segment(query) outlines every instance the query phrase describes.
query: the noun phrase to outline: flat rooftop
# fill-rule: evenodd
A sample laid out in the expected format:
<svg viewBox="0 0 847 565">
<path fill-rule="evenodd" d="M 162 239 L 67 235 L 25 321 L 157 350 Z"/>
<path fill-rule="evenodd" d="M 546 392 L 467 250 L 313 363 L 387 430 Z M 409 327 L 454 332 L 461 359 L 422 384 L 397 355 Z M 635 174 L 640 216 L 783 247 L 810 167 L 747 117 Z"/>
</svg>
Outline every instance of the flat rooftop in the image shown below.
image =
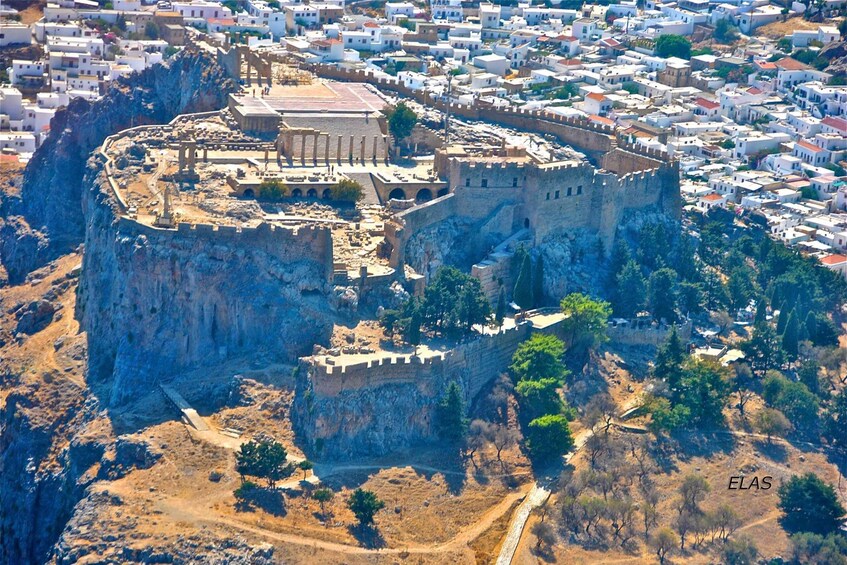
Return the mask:
<svg viewBox="0 0 847 565">
<path fill-rule="evenodd" d="M 268 94 L 259 97 L 261 87 L 246 87 L 243 93 L 233 97 L 250 113 L 271 110 L 284 115 L 329 112 L 336 114 L 349 114 L 380 113 L 388 103 L 375 89 L 363 83 L 322 82 L 316 81 L 311 84 L 303 85 L 274 85 Z M 255 88 L 256 96 L 252 93 Z"/>
</svg>

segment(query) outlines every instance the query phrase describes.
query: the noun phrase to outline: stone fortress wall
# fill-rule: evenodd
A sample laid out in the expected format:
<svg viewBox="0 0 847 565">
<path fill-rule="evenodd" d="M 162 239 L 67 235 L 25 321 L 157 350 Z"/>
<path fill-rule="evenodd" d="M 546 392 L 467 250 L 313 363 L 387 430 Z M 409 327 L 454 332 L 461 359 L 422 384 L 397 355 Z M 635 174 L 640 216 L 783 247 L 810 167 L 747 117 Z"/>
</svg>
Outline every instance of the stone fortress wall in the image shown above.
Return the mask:
<svg viewBox="0 0 847 565">
<path fill-rule="evenodd" d="M 113 136 L 89 162 L 86 193 L 83 202 L 87 224 L 77 316 L 88 335 L 90 370 L 95 377 L 112 379 L 111 402 L 117 404 L 149 389 L 150 384 L 194 368 L 215 367 L 246 355 L 290 362 L 311 352 L 314 344 L 328 341 L 336 315 L 331 299 L 333 255 L 331 231 L 325 227 L 283 227 L 262 223 L 254 227 L 176 221 L 172 227 L 161 227 L 135 217 L 110 174 L 113 165 L 105 151 Z"/>
<path fill-rule="evenodd" d="M 493 335 L 479 336 L 452 349 L 423 359 L 409 355 L 387 355 L 381 358 L 364 361 L 345 362 L 343 357 L 326 359 L 306 358 L 302 360 L 297 376 L 297 387 L 292 417 L 295 430 L 306 443 L 306 450 L 322 457 L 338 458 L 355 454 L 379 455 L 435 438 L 434 409 L 449 383 L 458 382 L 469 405 L 494 378 L 506 371 L 516 349 L 534 330 L 531 323 L 525 323 Z M 553 325 L 539 331 L 556 333 L 559 325 Z"/>
</svg>

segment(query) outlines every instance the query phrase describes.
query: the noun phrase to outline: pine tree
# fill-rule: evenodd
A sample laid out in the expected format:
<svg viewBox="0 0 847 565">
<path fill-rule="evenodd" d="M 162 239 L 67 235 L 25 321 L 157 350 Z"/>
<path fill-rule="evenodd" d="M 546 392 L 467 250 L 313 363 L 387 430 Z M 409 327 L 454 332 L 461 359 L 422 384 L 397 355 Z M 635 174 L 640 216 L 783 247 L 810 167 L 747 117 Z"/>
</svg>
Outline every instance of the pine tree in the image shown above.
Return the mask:
<svg viewBox="0 0 847 565">
<path fill-rule="evenodd" d="M 460 440 L 465 434 L 468 427 L 468 422 L 465 416 L 465 404 L 461 390 L 455 381 L 449 384 L 444 395 L 438 403 L 436 413 L 437 417 L 436 424 L 439 436 L 448 440 Z"/>
<path fill-rule="evenodd" d="M 409 344 L 415 346 L 415 353 L 417 353 L 417 348 L 420 344 L 421 340 L 421 333 L 422 317 L 419 307 L 414 307 L 410 320 L 406 338 Z"/>
<path fill-rule="evenodd" d="M 540 253 L 536 260 L 532 284 L 532 291 L 534 303 L 536 307 L 540 307 L 542 305 L 544 298 L 544 270 L 543 257 Z"/>
<path fill-rule="evenodd" d="M 531 260 L 528 254 L 525 256 L 518 275 L 515 286 L 513 296 L 515 302 L 520 308 L 525 309 L 532 308 L 533 304 L 532 287 Z"/>
<path fill-rule="evenodd" d="M 505 316 L 506 310 L 506 300 L 505 289 L 501 286 L 498 297 L 495 313 L 495 321 L 497 322 L 498 328 L 502 327 Z"/>
<path fill-rule="evenodd" d="M 617 314 L 622 317 L 629 318 L 634 317 L 643 307 L 646 301 L 646 282 L 637 263 L 631 259 L 622 269 L 617 278 L 614 306 Z"/>
<path fill-rule="evenodd" d="M 792 359 L 796 358 L 799 352 L 800 325 L 796 313 L 792 312 L 789 316 L 785 326 L 785 330 L 782 337 L 782 341 L 783 349 L 791 360 Z"/>
<path fill-rule="evenodd" d="M 683 375 L 682 365 L 685 360 L 686 356 L 685 346 L 679 336 L 676 327 L 674 325 L 666 342 L 662 345 L 657 354 L 654 369 L 654 374 L 655 378 L 665 381 L 674 395 L 678 394 Z"/>
<path fill-rule="evenodd" d="M 790 314 L 784 306 L 780 311 L 780 312 L 777 318 L 776 332 L 780 335 L 784 333 L 789 314 Z"/>
</svg>

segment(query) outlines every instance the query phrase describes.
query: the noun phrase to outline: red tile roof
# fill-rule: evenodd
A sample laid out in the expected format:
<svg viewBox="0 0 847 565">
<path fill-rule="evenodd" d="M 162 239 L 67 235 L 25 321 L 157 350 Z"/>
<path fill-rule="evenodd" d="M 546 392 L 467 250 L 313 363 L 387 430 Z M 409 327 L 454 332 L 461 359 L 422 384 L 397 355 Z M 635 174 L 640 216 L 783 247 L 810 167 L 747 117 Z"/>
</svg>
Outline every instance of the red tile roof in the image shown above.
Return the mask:
<svg viewBox="0 0 847 565">
<path fill-rule="evenodd" d="M 838 254 L 833 254 L 821 258 L 820 262 L 826 265 L 834 265 L 846 262 L 847 260 L 847 256 L 842 255 Z"/>
<path fill-rule="evenodd" d="M 721 195 L 716 193 L 712 193 L 701 197 L 703 200 L 710 201 L 716 201 L 721 200 L 725 197 Z"/>
<path fill-rule="evenodd" d="M 810 68 L 809 66 L 797 60 L 790 57 L 786 57 L 775 62 L 775 64 L 779 69 L 786 70 L 805 70 Z"/>
<path fill-rule="evenodd" d="M 588 116 L 590 120 L 601 123 L 609 125 L 615 125 L 615 124 L 614 120 L 596 115 L 592 115 L 594 114 Z"/>
<path fill-rule="evenodd" d="M 597 93 L 590 93 L 585 97 L 590 99 L 602 102 L 602 101 L 606 100 L 606 98 L 603 94 Z"/>
<path fill-rule="evenodd" d="M 712 110 L 720 107 L 719 103 L 712 101 L 706 99 L 699 96 L 695 101 L 697 105 L 707 109 Z"/>
<path fill-rule="evenodd" d="M 847 133 L 847 120 L 840 118 L 829 116 L 823 118 L 821 122 L 823 124 L 836 129 L 843 133 Z"/>
<path fill-rule="evenodd" d="M 825 150 L 811 143 L 801 140 L 796 142 L 799 146 L 804 148 L 815 153 L 824 151 Z"/>
</svg>

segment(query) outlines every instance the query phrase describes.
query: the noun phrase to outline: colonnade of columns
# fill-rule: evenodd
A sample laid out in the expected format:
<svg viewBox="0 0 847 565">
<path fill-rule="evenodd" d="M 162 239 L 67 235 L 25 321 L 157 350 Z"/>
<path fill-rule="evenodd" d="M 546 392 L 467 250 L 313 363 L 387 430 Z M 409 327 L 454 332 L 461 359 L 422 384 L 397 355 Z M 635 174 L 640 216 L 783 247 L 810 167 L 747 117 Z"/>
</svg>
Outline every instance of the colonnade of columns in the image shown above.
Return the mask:
<svg viewBox="0 0 847 565">
<path fill-rule="evenodd" d="M 290 128 L 281 130 L 277 140 L 277 149 L 281 158 L 285 158 L 291 163 L 307 164 L 307 149 L 311 144 L 311 163 L 323 162 L 328 165 L 332 159 L 332 148 L 331 135 L 317 130 L 304 128 Z M 375 162 L 380 159 L 387 161 L 389 156 L 388 140 L 387 136 L 374 135 L 369 145 L 367 136 L 363 135 L 359 137 L 351 134 L 346 140 L 344 135 L 336 136 L 334 161 L 339 164 L 344 161 L 364 163 L 367 159 Z M 371 150 L 368 153 L 368 144 Z"/>
</svg>

